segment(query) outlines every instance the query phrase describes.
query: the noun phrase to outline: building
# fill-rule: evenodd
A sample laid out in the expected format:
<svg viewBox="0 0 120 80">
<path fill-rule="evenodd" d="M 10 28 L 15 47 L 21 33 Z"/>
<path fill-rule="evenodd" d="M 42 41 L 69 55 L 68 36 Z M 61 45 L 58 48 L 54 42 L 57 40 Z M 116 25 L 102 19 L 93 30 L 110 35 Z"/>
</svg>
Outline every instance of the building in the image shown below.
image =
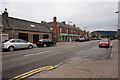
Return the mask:
<svg viewBox="0 0 120 80">
<path fill-rule="evenodd" d="M 49 28 L 49 30 L 53 31 L 52 32 L 52 39 L 55 41 L 74 41 L 75 39 L 80 37 L 80 35 L 82 35 L 84 33 L 80 28 L 75 26 L 75 24 L 73 25 L 69 25 L 64 22 L 66 21 L 61 22 L 57 22 L 57 18 L 55 17 L 53 18 L 53 22 L 47 22 L 49 23 L 43 22 L 41 22 Z"/>
<path fill-rule="evenodd" d="M 40 23 L 30 21 L 16 18 L 10 17 L 8 15 L 7 9 L 5 9 L 4 14 L 3 12 L 1 16 L 0 14 L 0 17 L 2 17 L 2 21 L 3 29 L 1 36 L 2 36 L 2 41 L 4 41 L 6 39 L 13 39 L 11 38 L 18 39 L 23 39 L 30 42 L 36 43 L 39 39 L 43 39 L 47 38 L 48 39 L 52 39 L 52 32 L 44 25 Z"/>
<path fill-rule="evenodd" d="M 118 22 L 117 29 L 118 29 L 116 33 L 115 37 L 120 39 L 120 0 L 118 3 L 118 11 L 114 13 L 118 13 Z"/>
</svg>

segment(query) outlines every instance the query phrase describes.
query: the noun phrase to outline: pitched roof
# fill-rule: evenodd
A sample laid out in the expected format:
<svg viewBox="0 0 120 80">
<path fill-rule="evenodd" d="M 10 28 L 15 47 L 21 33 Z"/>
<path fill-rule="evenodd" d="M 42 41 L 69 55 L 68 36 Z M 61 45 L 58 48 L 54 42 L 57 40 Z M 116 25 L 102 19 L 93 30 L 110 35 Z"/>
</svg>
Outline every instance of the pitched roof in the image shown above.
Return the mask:
<svg viewBox="0 0 120 80">
<path fill-rule="evenodd" d="M 8 17 L 8 23 L 6 20 L 5 24 L 8 24 L 4 27 L 7 29 L 11 29 L 10 28 L 17 30 L 24 30 L 31 31 L 44 32 L 48 32 L 49 34 L 50 31 L 46 26 L 40 23 L 29 21 L 21 19 L 14 18 L 12 17 Z M 8 26 L 9 26 L 9 27 L 8 28 Z"/>
<path fill-rule="evenodd" d="M 2 15 L 0 15 L 0 22 L 2 22 Z"/>
<path fill-rule="evenodd" d="M 80 31 L 82 30 L 78 27 L 76 27 L 66 24 L 62 24 L 64 23 L 57 22 L 57 26 L 63 27 L 71 29 L 80 30 Z M 50 23 L 43 23 L 48 27 L 52 27 L 53 26 L 53 22 L 48 22 Z"/>
</svg>

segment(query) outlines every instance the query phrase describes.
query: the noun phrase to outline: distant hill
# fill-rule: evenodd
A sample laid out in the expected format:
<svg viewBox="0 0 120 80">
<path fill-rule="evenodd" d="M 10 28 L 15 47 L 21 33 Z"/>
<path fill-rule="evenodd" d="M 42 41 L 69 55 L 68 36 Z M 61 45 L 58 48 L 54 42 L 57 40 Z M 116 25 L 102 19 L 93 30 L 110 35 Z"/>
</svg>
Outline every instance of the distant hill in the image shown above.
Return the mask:
<svg viewBox="0 0 120 80">
<path fill-rule="evenodd" d="M 111 35 L 115 35 L 116 33 L 116 31 L 94 31 L 90 33 L 93 34 L 95 32 L 99 33 L 100 34 Z"/>
</svg>

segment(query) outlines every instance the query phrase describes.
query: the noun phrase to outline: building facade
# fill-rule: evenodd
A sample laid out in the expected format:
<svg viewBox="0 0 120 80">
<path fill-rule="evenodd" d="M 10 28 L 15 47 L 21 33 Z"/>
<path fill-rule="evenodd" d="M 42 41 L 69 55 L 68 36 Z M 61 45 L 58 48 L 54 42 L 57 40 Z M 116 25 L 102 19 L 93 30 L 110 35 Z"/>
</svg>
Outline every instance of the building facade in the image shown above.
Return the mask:
<svg viewBox="0 0 120 80">
<path fill-rule="evenodd" d="M 6 8 L 3 14 L 2 12 L 1 18 L 2 16 L 2 20 L 3 30 L 1 35 L 2 37 L 2 41 L 4 41 L 6 39 L 23 39 L 27 41 L 35 43 L 39 40 L 42 39 L 47 39 L 45 38 L 53 40 L 52 39 L 52 32 L 44 25 L 43 24 L 34 22 L 21 19 L 13 18 L 14 17 L 10 17 L 9 18 L 8 13 Z"/>
<path fill-rule="evenodd" d="M 75 39 L 80 37 L 80 35 L 82 35 L 84 33 L 80 28 L 75 26 L 75 24 L 73 25 L 69 25 L 64 22 L 66 21 L 61 22 L 57 22 L 57 18 L 55 16 L 53 19 L 53 22 L 45 23 L 42 24 L 46 25 L 52 32 L 52 37 L 54 41 L 74 41 Z"/>
</svg>

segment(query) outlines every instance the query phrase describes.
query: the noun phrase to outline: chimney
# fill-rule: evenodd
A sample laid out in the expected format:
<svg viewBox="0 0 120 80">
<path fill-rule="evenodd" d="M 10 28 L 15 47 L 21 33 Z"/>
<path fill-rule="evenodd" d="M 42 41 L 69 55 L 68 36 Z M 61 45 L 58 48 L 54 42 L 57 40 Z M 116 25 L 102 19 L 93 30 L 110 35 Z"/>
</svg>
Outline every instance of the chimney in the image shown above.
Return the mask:
<svg viewBox="0 0 120 80">
<path fill-rule="evenodd" d="M 60 22 L 64 24 L 65 24 L 65 21 Z"/>
<path fill-rule="evenodd" d="M 56 17 L 53 17 L 53 30 L 52 28 L 53 32 L 52 37 L 53 41 L 56 41 L 57 39 L 57 29 L 56 25 L 57 25 L 56 21 Z"/>
<path fill-rule="evenodd" d="M 53 17 L 53 22 L 56 22 L 56 17 Z"/>
<path fill-rule="evenodd" d="M 44 20 L 40 22 L 43 24 L 47 22 Z"/>
<path fill-rule="evenodd" d="M 73 24 L 73 27 L 75 27 L 75 24 Z"/>
<path fill-rule="evenodd" d="M 3 14 L 2 12 L 2 19 L 8 20 L 8 14 L 7 9 L 6 7 Z"/>
</svg>

